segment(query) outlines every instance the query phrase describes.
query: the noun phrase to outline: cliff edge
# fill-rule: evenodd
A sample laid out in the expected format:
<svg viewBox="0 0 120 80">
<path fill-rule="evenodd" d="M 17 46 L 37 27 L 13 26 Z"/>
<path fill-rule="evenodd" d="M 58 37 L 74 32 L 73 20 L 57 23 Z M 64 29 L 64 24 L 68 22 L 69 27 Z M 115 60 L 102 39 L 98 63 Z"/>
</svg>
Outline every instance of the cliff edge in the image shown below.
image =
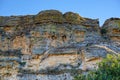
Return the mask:
<svg viewBox="0 0 120 80">
<path fill-rule="evenodd" d="M 97 65 L 96 63 L 101 61 L 102 59 L 106 57 L 107 54 L 120 54 L 120 18 L 113 18 L 107 19 L 102 27 L 99 27 L 99 21 L 98 19 L 94 19 L 86 18 L 81 16 L 77 13 L 71 12 L 61 13 L 60 11 L 54 10 L 44 10 L 46 11 L 42 11 L 35 15 L 15 16 L 0 16 L 0 79 L 3 80 L 57 80 L 72 80 L 75 75 L 77 74 L 81 74 L 90 70 L 97 69 Z"/>
</svg>

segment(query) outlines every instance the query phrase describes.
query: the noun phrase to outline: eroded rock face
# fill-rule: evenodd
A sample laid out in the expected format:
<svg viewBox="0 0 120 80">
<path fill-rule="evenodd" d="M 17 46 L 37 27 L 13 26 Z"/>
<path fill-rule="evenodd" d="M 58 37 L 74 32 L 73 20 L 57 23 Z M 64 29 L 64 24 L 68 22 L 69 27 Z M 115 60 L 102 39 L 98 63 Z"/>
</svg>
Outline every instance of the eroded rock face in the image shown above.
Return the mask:
<svg viewBox="0 0 120 80">
<path fill-rule="evenodd" d="M 120 18 L 111 18 L 107 20 L 106 20 L 102 28 L 105 30 L 106 30 L 106 35 L 108 35 L 111 40 L 115 41 L 119 41 L 120 43 Z"/>
<path fill-rule="evenodd" d="M 81 74 L 86 71 L 89 70 L 97 69 L 97 67 L 96 63 L 99 62 L 109 53 L 119 54 L 120 52 L 119 34 L 119 19 L 111 19 L 105 22 L 104 26 L 101 28 L 109 30 L 106 33 L 108 38 L 109 37 L 113 40 L 112 42 L 108 41 L 107 41 L 102 37 L 100 32 L 99 21 L 96 19 L 92 19 L 81 17 L 79 14 L 71 12 L 66 12 L 68 13 L 63 14 L 59 11 L 55 10 L 47 10 L 39 12 L 37 15 L 15 16 L 10 16 L 8 17 L 0 16 L 0 79 L 3 80 L 35 80 L 72 80 L 75 75 L 77 74 Z"/>
<path fill-rule="evenodd" d="M 30 27 L 25 28 L 23 27 L 13 27 L 9 26 L 1 27 L 1 31 L 5 33 L 2 33 L 1 36 L 1 48 L 2 50 L 6 49 L 4 50 L 9 50 L 9 48 L 12 49 L 21 49 L 23 54 L 41 54 L 45 51 L 51 48 L 55 48 L 59 47 L 68 46 L 73 43 L 77 43 L 82 42 L 89 39 L 90 40 L 89 38 L 90 36 L 92 40 L 92 37 L 95 36 L 100 36 L 98 31 L 94 32 L 88 31 L 90 30 L 85 27 L 86 26 L 78 25 L 61 24 L 47 24 L 43 25 L 36 25 L 32 27 L 34 28 L 30 29 L 29 29 Z M 96 33 L 96 35 L 90 35 L 91 34 L 93 34 Z M 89 35 L 89 37 L 87 36 Z M 3 45 L 5 46 L 2 46 Z"/>
<path fill-rule="evenodd" d="M 45 23 L 50 22 L 63 23 L 65 20 L 63 17 L 62 13 L 56 10 L 44 10 L 46 11 L 42 11 L 38 13 L 35 17 L 35 23 L 43 23 L 44 22 Z"/>
</svg>

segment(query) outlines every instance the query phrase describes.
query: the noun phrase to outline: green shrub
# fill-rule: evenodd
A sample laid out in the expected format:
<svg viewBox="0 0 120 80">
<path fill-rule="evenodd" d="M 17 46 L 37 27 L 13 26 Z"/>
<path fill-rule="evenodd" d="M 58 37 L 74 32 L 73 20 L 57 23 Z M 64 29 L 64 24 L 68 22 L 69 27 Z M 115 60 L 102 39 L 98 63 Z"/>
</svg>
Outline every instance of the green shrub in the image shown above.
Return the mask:
<svg viewBox="0 0 120 80">
<path fill-rule="evenodd" d="M 102 35 L 107 33 L 107 30 L 103 28 L 102 30 L 101 28 L 101 33 Z"/>
<path fill-rule="evenodd" d="M 95 71 L 91 71 L 87 73 L 89 74 L 83 75 L 83 74 L 75 76 L 74 80 L 120 80 L 120 55 L 112 55 L 108 54 L 106 59 L 103 59 L 102 62 L 99 63 L 99 68 Z"/>
<path fill-rule="evenodd" d="M 26 62 L 20 62 L 20 65 L 24 67 L 26 64 Z"/>
</svg>

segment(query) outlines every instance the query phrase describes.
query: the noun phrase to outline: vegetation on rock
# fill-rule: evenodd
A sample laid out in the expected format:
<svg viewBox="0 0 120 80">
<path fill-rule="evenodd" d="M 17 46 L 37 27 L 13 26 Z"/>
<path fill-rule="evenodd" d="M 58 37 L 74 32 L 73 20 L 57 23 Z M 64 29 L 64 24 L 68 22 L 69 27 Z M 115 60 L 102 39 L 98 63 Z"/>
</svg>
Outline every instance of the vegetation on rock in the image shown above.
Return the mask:
<svg viewBox="0 0 120 80">
<path fill-rule="evenodd" d="M 101 34 L 103 35 L 107 33 L 107 31 L 104 27 L 102 30 L 101 28 Z"/>
<path fill-rule="evenodd" d="M 83 74 L 79 75 L 74 78 L 74 80 L 120 80 L 120 55 L 112 55 L 108 54 L 107 57 L 108 58 L 103 59 L 103 61 L 99 63 L 99 68 L 97 70 L 88 72 L 89 73 L 85 75 Z"/>
<path fill-rule="evenodd" d="M 42 11 L 35 15 L 5 16 L 0 16 L 0 80 L 14 80 L 18 79 L 31 80 L 38 80 L 36 79 L 43 80 L 73 80 L 73 76 L 81 73 L 86 70 L 92 70 L 96 68 L 97 64 L 96 63 L 101 61 L 102 58 L 106 57 L 106 54 L 111 52 L 114 53 L 120 53 L 120 18 L 111 18 L 106 21 L 104 25 L 100 29 L 99 24 L 99 20 L 97 19 L 93 19 L 82 17 L 78 14 L 73 12 L 68 12 L 64 14 L 57 10 L 44 10 L 46 11 Z M 99 71 L 93 71 L 88 73 L 87 77 L 83 75 L 76 77 L 75 79 L 87 80 L 91 79 L 98 80 L 106 80 L 112 77 L 114 80 L 119 79 L 118 75 L 120 74 L 119 71 L 120 66 L 117 62 L 118 58 L 119 57 L 115 56 L 115 59 L 109 56 L 107 57 L 111 58 L 106 60 L 100 64 L 99 65 L 100 69 L 97 70 Z M 111 60 L 114 59 L 112 62 L 108 60 Z M 101 29 L 101 34 L 100 32 Z M 108 61 L 107 63 L 105 62 Z M 106 74 L 101 74 L 104 73 Z"/>
<path fill-rule="evenodd" d="M 19 63 L 21 66 L 25 66 L 26 64 L 26 62 L 21 62 Z"/>
</svg>

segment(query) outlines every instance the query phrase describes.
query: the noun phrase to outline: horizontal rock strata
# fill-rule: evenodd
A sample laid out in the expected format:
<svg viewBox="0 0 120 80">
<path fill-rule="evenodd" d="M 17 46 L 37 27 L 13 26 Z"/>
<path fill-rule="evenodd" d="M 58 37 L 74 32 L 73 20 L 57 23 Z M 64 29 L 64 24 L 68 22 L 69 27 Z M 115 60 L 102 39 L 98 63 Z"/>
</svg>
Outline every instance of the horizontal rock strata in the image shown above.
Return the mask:
<svg viewBox="0 0 120 80">
<path fill-rule="evenodd" d="M 76 13 L 71 12 L 67 12 L 64 14 L 59 11 L 55 10 L 44 10 L 46 11 L 42 11 L 35 15 L 15 16 L 0 16 L 0 80 L 54 80 L 72 80 L 75 75 L 77 74 L 81 74 L 90 70 L 97 69 L 97 64 L 95 64 L 99 62 L 104 58 L 105 58 L 108 53 L 113 54 L 119 54 L 120 52 L 120 18 L 113 18 L 107 19 L 102 27 L 99 27 L 99 23 L 98 19 L 95 19 L 85 18 Z"/>
</svg>

